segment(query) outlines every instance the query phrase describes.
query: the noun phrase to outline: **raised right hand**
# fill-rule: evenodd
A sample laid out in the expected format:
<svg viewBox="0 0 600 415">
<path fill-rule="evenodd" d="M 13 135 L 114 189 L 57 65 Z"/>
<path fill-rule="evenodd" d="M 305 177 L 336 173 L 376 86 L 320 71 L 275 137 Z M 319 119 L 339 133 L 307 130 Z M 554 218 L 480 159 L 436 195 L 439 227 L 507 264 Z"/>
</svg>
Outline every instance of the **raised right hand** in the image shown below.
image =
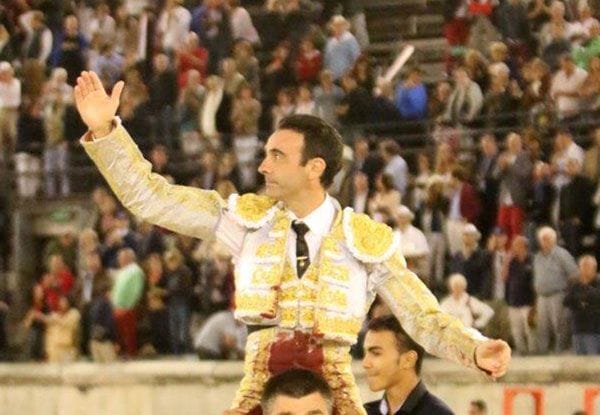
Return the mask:
<svg viewBox="0 0 600 415">
<path fill-rule="evenodd" d="M 81 117 L 84 122 L 96 137 L 101 137 L 110 133 L 111 129 L 111 124 L 119 105 L 120 96 L 124 86 L 124 82 L 120 81 L 114 86 L 110 96 L 108 96 L 96 73 L 92 71 L 83 71 L 77 80 L 74 92 L 76 106 Z"/>
</svg>

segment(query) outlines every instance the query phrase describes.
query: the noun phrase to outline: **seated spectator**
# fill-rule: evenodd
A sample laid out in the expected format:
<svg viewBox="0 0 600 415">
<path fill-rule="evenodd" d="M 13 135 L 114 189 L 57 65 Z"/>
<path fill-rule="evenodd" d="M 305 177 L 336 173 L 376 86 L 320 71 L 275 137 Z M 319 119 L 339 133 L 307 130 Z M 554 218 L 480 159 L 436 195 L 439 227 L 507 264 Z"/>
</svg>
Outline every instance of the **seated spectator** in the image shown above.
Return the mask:
<svg viewBox="0 0 600 415">
<path fill-rule="evenodd" d="M 551 75 L 549 66 L 541 59 L 536 57 L 531 60 L 524 65 L 522 72 L 524 83 L 523 94 L 521 100 L 521 107 L 526 110 L 536 110 L 545 103 L 551 83 Z"/>
<path fill-rule="evenodd" d="M 254 91 L 254 95 L 258 97 L 261 96 L 260 69 L 259 63 L 254 53 L 253 47 L 251 43 L 245 40 L 238 40 L 234 46 L 233 57 L 239 72 L 244 78 L 246 82 L 250 84 Z"/>
<path fill-rule="evenodd" d="M 600 49 L 600 22 L 594 22 L 591 26 L 588 39 L 580 45 L 574 47 L 572 53 L 577 66 L 587 70 L 588 68 L 589 62 L 593 57 L 598 56 Z"/>
<path fill-rule="evenodd" d="M 556 25 L 550 27 L 550 38 L 546 45 L 542 50 L 541 57 L 545 63 L 549 66 L 551 71 L 557 71 L 560 67 L 560 60 L 563 55 L 570 53 L 572 46 L 571 42 L 566 38 L 564 25 Z"/>
<path fill-rule="evenodd" d="M 190 70 L 196 70 L 199 76 L 199 82 L 202 83 L 207 76 L 208 56 L 208 52 L 200 45 L 200 41 L 197 35 L 193 32 L 189 32 L 186 36 L 185 41 L 181 46 L 178 45 L 175 51 L 178 85 L 180 89 L 184 88 L 187 84 L 187 77 Z"/>
<path fill-rule="evenodd" d="M 369 123 L 372 119 L 371 112 L 373 101 L 372 94 L 359 85 L 357 81 L 352 75 L 344 75 L 341 80 L 341 85 L 345 93 L 345 95 L 339 105 L 336 112 L 342 124 L 356 133 L 356 127 Z"/>
<path fill-rule="evenodd" d="M 429 98 L 428 103 L 428 108 L 427 112 L 429 116 L 429 118 L 435 120 L 442 116 L 445 111 L 447 107 L 447 103 L 452 93 L 452 89 L 450 84 L 446 81 L 439 81 L 435 86 L 433 93 Z"/>
<path fill-rule="evenodd" d="M 46 324 L 45 340 L 46 354 L 49 363 L 66 363 L 75 361 L 79 354 L 78 332 L 81 317 L 79 311 L 71 305 L 69 298 L 61 294 L 58 301 L 58 306 L 57 310 L 47 315 L 40 313 L 35 317 Z"/>
<path fill-rule="evenodd" d="M 448 100 L 445 112 L 442 117 L 443 120 L 456 124 L 462 124 L 469 125 L 479 116 L 483 103 L 483 97 L 481 89 L 477 83 L 470 79 L 469 75 L 464 67 L 459 67 L 453 71 L 455 83 L 454 89 Z"/>
<path fill-rule="evenodd" d="M 156 24 L 156 31 L 160 34 L 158 38 L 162 50 L 168 53 L 172 53 L 177 49 L 179 45 L 184 44 L 190 28 L 191 18 L 191 14 L 182 4 L 182 0 L 167 0 L 159 14 Z"/>
<path fill-rule="evenodd" d="M 505 42 L 511 51 L 511 55 L 515 56 L 517 60 L 523 62 L 528 58 L 532 47 L 532 35 L 528 19 L 527 6 L 528 2 L 524 2 L 521 0 L 511 0 L 501 4 L 497 11 L 496 22 Z"/>
<path fill-rule="evenodd" d="M 24 63 L 32 59 L 36 64 L 43 68 L 46 66 L 46 62 L 52 50 L 53 36 L 51 30 L 47 27 L 45 14 L 38 10 L 30 10 L 18 16 L 20 27 L 25 31 L 25 38 L 22 47 L 23 54 L 26 59 Z M 13 59 L 7 59 L 8 62 Z"/>
<path fill-rule="evenodd" d="M 22 87 L 21 80 L 14 75 L 14 69 L 10 63 L 4 61 L 0 63 L 0 165 L 8 163 L 14 152 L 17 133 L 17 125 L 19 113 L 19 107 L 21 104 L 21 93 Z"/>
<path fill-rule="evenodd" d="M 513 93 L 511 86 L 511 82 L 509 78 L 510 72 L 509 68 L 503 63 L 494 63 L 489 66 L 490 78 L 490 87 L 484 96 L 483 110 L 486 120 L 486 127 L 494 129 L 504 125 L 514 125 L 516 118 L 514 114 L 519 110 L 519 100 Z"/>
<path fill-rule="evenodd" d="M 238 71 L 236 61 L 232 58 L 227 58 L 221 61 L 221 73 L 224 83 L 224 91 L 228 94 L 233 98 L 237 95 L 240 88 L 243 84 L 246 84 L 246 81 L 241 73 Z"/>
<path fill-rule="evenodd" d="M 581 100 L 579 97 L 579 92 L 587 77 L 587 72 L 579 67 L 575 66 L 575 63 L 570 55 L 563 55 L 560 59 L 560 70 L 554 75 L 550 92 L 552 100 L 554 101 L 559 119 L 564 121 L 575 118 L 579 115 Z"/>
<path fill-rule="evenodd" d="M 255 187 L 257 179 L 256 175 L 257 171 L 257 156 L 260 145 L 258 138 L 258 123 L 262 110 L 260 102 L 254 98 L 253 90 L 249 84 L 242 84 L 238 90 L 239 91 L 233 102 L 231 117 L 233 129 L 233 148 L 236 158 L 241 179 L 240 190 L 244 191 L 252 189 Z"/>
<path fill-rule="evenodd" d="M 390 176 L 392 180 L 394 188 L 399 191 L 401 196 L 405 198 L 408 184 L 408 166 L 401 154 L 401 149 L 398 143 L 392 139 L 383 140 L 379 145 L 380 153 L 383 160 L 385 162 L 384 173 Z"/>
<path fill-rule="evenodd" d="M 428 105 L 427 91 L 422 81 L 420 68 L 415 67 L 408 72 L 404 81 L 397 86 L 395 103 L 402 117 L 407 120 L 423 120 L 427 115 L 427 103 Z"/>
<path fill-rule="evenodd" d="M 245 324 L 234 318 L 233 311 L 229 310 L 224 310 L 213 314 L 205 321 L 199 332 L 195 335 L 194 342 L 194 347 L 198 354 L 200 360 L 238 360 L 244 358 L 244 351 L 247 335 L 247 330 Z"/>
<path fill-rule="evenodd" d="M 532 328 L 529 323 L 534 304 L 535 295 L 533 288 L 533 274 L 532 261 L 529 251 L 527 238 L 518 235 L 512 242 L 511 251 L 511 256 L 508 262 L 508 266 L 505 271 L 505 278 L 506 284 L 505 295 L 510 323 L 510 327 L 516 351 L 521 355 L 529 355 L 534 353 L 535 349 L 535 336 Z"/>
<path fill-rule="evenodd" d="M 282 88 L 277 94 L 277 104 L 271 108 L 272 116 L 272 131 L 276 130 L 281 120 L 288 116 L 293 114 L 295 109 L 294 99 L 293 94 L 291 90 Z"/>
<path fill-rule="evenodd" d="M 400 238 L 401 251 L 407 262 L 407 267 L 420 277 L 429 286 L 429 275 L 427 268 L 427 263 L 426 259 L 430 252 L 427 240 L 423 232 L 412 224 L 414 215 L 409 208 L 403 205 L 399 205 L 392 213 L 396 226 L 394 231 Z"/>
<path fill-rule="evenodd" d="M 588 75 L 583 83 L 579 92 L 582 99 L 582 108 L 584 108 L 588 111 L 596 111 L 600 110 L 600 56 L 595 56 L 590 58 L 588 68 Z"/>
<path fill-rule="evenodd" d="M 547 44 L 551 42 L 552 38 L 552 33 L 555 28 L 561 27 L 565 38 L 570 41 L 579 33 L 579 25 L 568 22 L 565 16 L 565 4 L 558 0 L 553 0 L 550 5 L 548 12 L 550 20 L 542 26 L 539 35 L 541 48 L 545 48 Z"/>
<path fill-rule="evenodd" d="M 355 37 L 349 30 L 349 24 L 343 16 L 337 15 L 332 17 L 329 27 L 332 34 L 328 39 L 325 46 L 324 57 L 324 68 L 332 72 L 334 80 L 338 80 L 348 73 L 353 67 L 360 54 L 360 47 Z"/>
<path fill-rule="evenodd" d="M 109 5 L 103 2 L 99 2 L 96 6 L 92 16 L 86 23 L 84 30 L 88 41 L 90 41 L 95 35 L 99 35 L 104 42 L 112 44 L 114 43 L 116 32 L 116 24 L 115 20 L 111 15 Z"/>
<path fill-rule="evenodd" d="M 357 59 L 351 72 L 353 77 L 357 80 L 358 85 L 363 88 L 367 91 L 371 93 L 374 89 L 375 85 L 375 81 L 372 68 L 369 60 L 369 56 L 365 54 L 361 54 Z"/>
<path fill-rule="evenodd" d="M 250 15 L 246 8 L 242 6 L 240 0 L 228 0 L 224 2 L 226 10 L 228 10 L 231 29 L 231 36 L 234 41 L 241 39 L 249 42 L 253 45 L 258 45 L 260 42 L 260 37 L 253 23 Z"/>
<path fill-rule="evenodd" d="M 298 92 L 296 101 L 296 105 L 294 110 L 294 114 L 316 115 L 316 104 L 312 96 L 312 92 L 308 84 L 301 84 L 298 88 Z"/>
<path fill-rule="evenodd" d="M 468 293 L 486 301 L 491 297 L 492 273 L 492 265 L 490 255 L 478 245 L 481 235 L 475 226 L 471 224 L 464 225 L 462 233 L 462 245 L 461 250 L 451 258 L 449 265 L 449 272 L 462 274 L 466 279 L 469 285 L 464 287 L 468 289 Z"/>
<path fill-rule="evenodd" d="M 384 395 L 382 399 L 364 404 L 368 415 L 394 414 L 403 413 L 418 415 L 432 414 L 441 415 L 453 415 L 452 411 L 438 398 L 429 392 L 420 378 L 421 367 L 425 351 L 406 332 L 394 316 L 386 316 L 369 321 L 364 343 L 365 356 L 362 361 L 362 365 L 367 374 L 367 382 L 371 391 L 377 391 L 384 390 Z"/>
<path fill-rule="evenodd" d="M 494 312 L 492 308 L 475 297 L 467 293 L 467 280 L 462 274 L 454 273 L 448 277 L 448 287 L 450 294 L 440 302 L 441 309 L 446 313 L 459 319 L 465 327 L 471 327 L 481 329 L 485 327 L 493 316 Z"/>
<path fill-rule="evenodd" d="M 294 68 L 297 81 L 301 83 L 307 82 L 308 83 L 315 83 L 318 79 L 320 71 L 321 71 L 322 59 L 320 51 L 316 48 L 311 38 L 305 38 L 300 45 L 300 49 L 294 63 Z"/>
<path fill-rule="evenodd" d="M 557 190 L 561 190 L 559 189 L 571 180 L 570 179 L 567 173 L 567 164 L 570 159 L 576 159 L 580 166 L 583 165 L 584 157 L 585 155 L 583 149 L 573 140 L 573 136 L 571 132 L 568 128 L 559 128 L 556 133 L 555 142 L 555 152 L 552 156 L 552 171 L 554 174 L 553 183 Z"/>
<path fill-rule="evenodd" d="M 75 279 L 71 271 L 65 263 L 62 256 L 58 254 L 53 254 L 49 256 L 48 263 L 48 271 L 42 278 L 41 284 L 44 290 L 44 295 L 47 306 L 50 312 L 57 311 L 59 308 L 59 300 L 60 296 L 66 296 L 70 295 L 75 282 Z"/>
<path fill-rule="evenodd" d="M 583 0 L 578 3 L 578 10 L 579 18 L 577 23 L 580 25 L 580 29 L 582 33 L 586 38 L 590 38 L 592 36 L 591 31 L 594 26 L 600 25 L 600 21 L 595 17 L 591 7 L 587 0 Z"/>
<path fill-rule="evenodd" d="M 573 315 L 573 344 L 576 354 L 581 355 L 600 355 L 600 280 L 598 277 L 596 260 L 593 256 L 585 255 L 579 259 L 579 280 L 570 286 L 564 299 L 564 305 L 572 311 Z"/>
</svg>

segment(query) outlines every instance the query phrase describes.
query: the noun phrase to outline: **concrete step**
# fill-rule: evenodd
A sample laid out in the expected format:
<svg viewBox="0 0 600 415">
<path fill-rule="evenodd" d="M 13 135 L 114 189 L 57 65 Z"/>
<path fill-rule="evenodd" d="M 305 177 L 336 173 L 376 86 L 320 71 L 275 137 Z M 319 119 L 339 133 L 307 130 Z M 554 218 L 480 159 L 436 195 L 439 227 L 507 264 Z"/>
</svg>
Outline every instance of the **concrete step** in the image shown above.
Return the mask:
<svg viewBox="0 0 600 415">
<path fill-rule="evenodd" d="M 367 27 L 369 31 L 371 40 L 375 42 L 391 41 L 401 39 L 423 38 L 438 37 L 442 35 L 443 16 L 433 14 L 427 14 L 425 15 L 413 15 L 401 20 L 392 16 L 380 17 L 367 19 Z"/>
<path fill-rule="evenodd" d="M 422 63 L 434 63 L 442 61 L 446 48 L 446 40 L 441 37 L 436 38 L 432 38 L 405 40 L 400 41 L 376 42 L 371 44 L 368 49 L 368 53 L 376 59 L 386 58 L 393 59 L 397 53 L 401 51 L 404 46 L 411 44 L 415 47 L 415 51 L 414 56 L 410 59 L 415 59 Z"/>
<path fill-rule="evenodd" d="M 444 0 L 370 0 L 364 4 L 365 13 L 367 16 L 382 13 L 389 13 L 391 10 L 397 12 L 399 16 L 405 16 L 413 14 L 432 13 L 441 14 L 443 9 L 443 4 Z"/>
</svg>

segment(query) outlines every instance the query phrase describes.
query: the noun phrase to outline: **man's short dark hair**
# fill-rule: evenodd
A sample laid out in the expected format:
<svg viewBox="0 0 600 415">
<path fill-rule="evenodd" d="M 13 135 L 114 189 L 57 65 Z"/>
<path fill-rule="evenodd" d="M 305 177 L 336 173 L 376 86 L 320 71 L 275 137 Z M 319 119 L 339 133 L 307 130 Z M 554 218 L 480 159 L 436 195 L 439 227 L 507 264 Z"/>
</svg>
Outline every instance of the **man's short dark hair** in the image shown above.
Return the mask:
<svg viewBox="0 0 600 415">
<path fill-rule="evenodd" d="M 291 369 L 270 378 L 266 384 L 261 399 L 262 412 L 268 415 L 270 407 L 278 396 L 285 396 L 298 399 L 315 393 L 319 393 L 327 403 L 330 414 L 333 407 L 333 397 L 331 389 L 323 377 L 316 373 L 305 369 Z"/>
<path fill-rule="evenodd" d="M 482 400 L 474 400 L 470 402 L 471 405 L 476 407 L 479 411 L 487 411 L 487 407 L 486 403 Z"/>
<path fill-rule="evenodd" d="M 330 125 L 320 118 L 312 115 L 291 115 L 281 120 L 278 126 L 278 130 L 286 129 L 294 131 L 303 135 L 304 139 L 304 144 L 302 152 L 302 165 L 305 165 L 310 159 L 317 158 L 321 158 L 326 162 L 326 167 L 320 179 L 323 187 L 327 188 L 332 184 L 335 176 L 340 170 L 342 165 L 343 143 L 340 134 Z"/>
<path fill-rule="evenodd" d="M 424 355 L 425 353 L 424 349 L 410 337 L 402 327 L 400 323 L 394 315 L 386 315 L 370 320 L 367 327 L 369 331 L 379 332 L 386 331 L 392 332 L 395 337 L 398 350 L 402 353 L 409 351 L 415 351 L 417 354 L 417 359 L 415 365 L 415 372 L 420 375 Z"/>
</svg>

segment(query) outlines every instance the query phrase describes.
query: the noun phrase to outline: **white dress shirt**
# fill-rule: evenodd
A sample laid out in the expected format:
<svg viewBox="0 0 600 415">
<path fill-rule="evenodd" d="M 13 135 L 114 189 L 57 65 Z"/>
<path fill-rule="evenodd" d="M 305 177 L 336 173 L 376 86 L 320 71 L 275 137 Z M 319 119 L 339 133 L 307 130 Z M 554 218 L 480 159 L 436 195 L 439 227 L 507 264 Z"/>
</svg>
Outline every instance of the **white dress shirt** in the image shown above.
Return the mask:
<svg viewBox="0 0 600 415">
<path fill-rule="evenodd" d="M 489 306 L 481 301 L 465 292 L 458 299 L 451 295 L 447 296 L 440 304 L 441 309 L 445 312 L 459 319 L 465 327 L 470 327 L 481 328 L 485 327 L 494 314 L 493 309 Z"/>
<path fill-rule="evenodd" d="M 323 239 L 331 230 L 336 214 L 340 209 L 335 200 L 327 194 L 321 205 L 303 218 L 298 218 L 290 211 L 287 212 L 293 220 L 299 220 L 305 223 L 309 229 L 305 236 L 306 241 L 309 249 L 309 255 L 311 263 L 315 260 Z M 242 250 L 244 238 L 249 229 L 240 225 L 228 212 L 224 212 L 216 229 L 217 239 L 228 247 L 233 256 L 234 262 L 237 261 Z M 296 264 L 296 234 L 291 230 L 288 235 L 288 239 L 286 248 L 289 259 L 292 264 Z"/>
</svg>

